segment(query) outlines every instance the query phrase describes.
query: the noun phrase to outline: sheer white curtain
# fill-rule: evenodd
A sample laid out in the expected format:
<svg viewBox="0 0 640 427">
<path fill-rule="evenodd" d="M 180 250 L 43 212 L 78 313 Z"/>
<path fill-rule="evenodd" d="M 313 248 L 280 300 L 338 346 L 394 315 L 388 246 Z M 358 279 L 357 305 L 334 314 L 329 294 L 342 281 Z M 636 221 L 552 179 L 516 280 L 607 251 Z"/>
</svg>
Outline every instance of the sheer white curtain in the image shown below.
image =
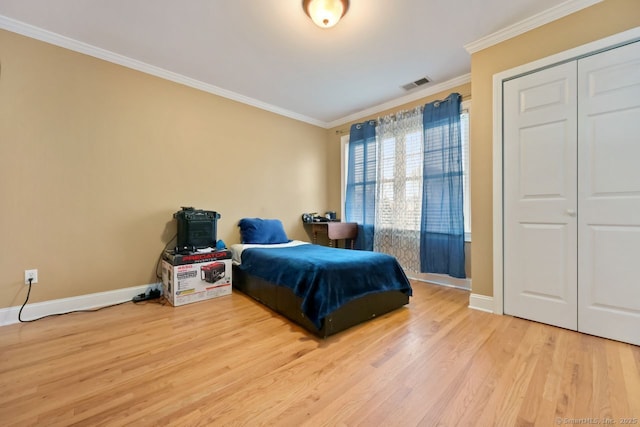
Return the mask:
<svg viewBox="0 0 640 427">
<path fill-rule="evenodd" d="M 396 257 L 406 271 L 420 272 L 419 248 L 422 201 L 423 135 L 423 127 L 422 106 L 415 109 L 401 112 L 378 119 L 377 133 L 378 149 L 377 171 L 378 180 L 376 204 L 374 246 L 374 250 L 390 254 Z"/>
</svg>

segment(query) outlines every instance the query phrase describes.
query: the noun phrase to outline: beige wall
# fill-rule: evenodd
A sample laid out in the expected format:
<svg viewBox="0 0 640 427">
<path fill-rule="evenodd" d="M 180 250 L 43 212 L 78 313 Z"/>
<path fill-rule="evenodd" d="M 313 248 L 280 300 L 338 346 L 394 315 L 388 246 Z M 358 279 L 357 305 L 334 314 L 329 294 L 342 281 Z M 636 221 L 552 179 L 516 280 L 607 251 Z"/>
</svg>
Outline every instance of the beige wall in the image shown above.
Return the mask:
<svg viewBox="0 0 640 427">
<path fill-rule="evenodd" d="M 472 55 L 472 87 L 473 109 L 470 122 L 471 151 L 470 156 L 473 243 L 472 250 L 473 292 L 489 296 L 493 295 L 492 262 L 493 241 L 492 180 L 492 116 L 493 74 L 527 63 L 636 27 L 640 25 L 640 0 L 607 0 L 603 2 L 499 44 L 478 52 Z"/>
<path fill-rule="evenodd" d="M 222 217 L 218 224 L 218 234 L 228 245 L 238 241 L 237 221 L 244 216 L 281 218 L 291 238 L 308 239 L 299 219 L 302 212 L 328 210 L 327 130 L 268 112 L 5 31 L 0 31 L 0 186 L 2 247 L 0 251 L 0 308 L 21 305 L 27 292 L 23 281 L 24 269 L 38 268 L 40 279 L 30 298 L 34 302 L 154 283 L 157 257 L 176 231 L 171 215 L 184 205 L 221 212 Z"/>
<path fill-rule="evenodd" d="M 336 130 L 348 131 L 350 123 L 329 131 L 67 50 L 0 30 L 0 234 L 4 240 L 0 254 L 0 308 L 19 305 L 24 301 L 23 269 L 38 268 L 40 279 L 31 296 L 32 303 L 156 282 L 155 267 L 160 251 L 176 232 L 171 214 L 185 204 L 222 213 L 217 235 L 230 244 L 238 241 L 237 222 L 243 216 L 280 217 L 291 238 L 309 239 L 299 220 L 301 212 L 340 210 L 340 137 Z M 597 5 L 472 55 L 472 83 L 395 108 L 391 112 L 430 102 L 454 92 L 472 96 L 471 134 L 472 250 L 473 292 L 492 296 L 492 74 L 640 25 L 640 0 L 607 0 Z"/>
</svg>

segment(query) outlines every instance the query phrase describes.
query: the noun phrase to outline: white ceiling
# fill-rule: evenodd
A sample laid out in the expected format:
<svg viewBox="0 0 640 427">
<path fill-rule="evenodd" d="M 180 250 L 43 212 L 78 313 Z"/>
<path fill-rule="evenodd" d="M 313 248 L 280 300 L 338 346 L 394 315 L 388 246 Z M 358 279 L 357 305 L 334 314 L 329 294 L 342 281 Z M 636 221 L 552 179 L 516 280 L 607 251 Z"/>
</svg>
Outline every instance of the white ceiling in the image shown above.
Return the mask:
<svg viewBox="0 0 640 427">
<path fill-rule="evenodd" d="M 589 0 L 352 0 L 348 13 L 336 27 L 325 29 L 317 28 L 304 13 L 298 0 L 0 0 L 0 27 L 24 34 L 143 70 L 324 127 L 339 125 L 365 111 L 429 91 L 456 82 L 467 81 L 470 70 L 470 55 L 464 46 L 518 23 L 551 10 L 579 9 L 595 2 Z M 408 93 L 401 86 L 427 75 L 433 82 Z"/>
</svg>

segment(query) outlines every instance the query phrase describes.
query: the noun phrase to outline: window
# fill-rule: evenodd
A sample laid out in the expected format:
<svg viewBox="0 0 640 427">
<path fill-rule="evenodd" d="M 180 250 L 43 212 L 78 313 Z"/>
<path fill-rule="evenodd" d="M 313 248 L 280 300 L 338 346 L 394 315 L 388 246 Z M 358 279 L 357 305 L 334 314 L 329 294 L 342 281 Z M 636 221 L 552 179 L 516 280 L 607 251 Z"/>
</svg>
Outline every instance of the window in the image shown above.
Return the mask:
<svg viewBox="0 0 640 427">
<path fill-rule="evenodd" d="M 406 180 L 404 182 L 405 201 L 421 197 L 422 165 L 422 132 L 413 132 L 406 135 L 402 146 L 398 146 L 396 139 L 388 139 L 380 142 L 380 159 L 383 163 L 382 176 L 378 177 L 382 190 L 378 193 L 382 195 L 377 201 L 379 208 L 389 204 L 394 197 L 394 179 L 393 174 L 396 158 L 396 153 L 399 148 L 404 150 L 404 159 Z M 462 104 L 462 109 L 460 118 L 462 145 L 464 208 L 464 217 L 465 241 L 471 241 L 470 179 L 469 168 L 469 122 L 471 102 L 466 100 Z M 349 134 L 341 137 L 342 153 L 342 207 L 344 208 L 348 154 Z M 420 211 L 404 212 L 404 218 L 406 229 L 411 230 L 420 230 Z M 388 209 L 380 209 L 382 213 L 394 214 Z"/>
<path fill-rule="evenodd" d="M 389 119 L 387 123 L 379 126 L 378 141 L 380 152 L 378 158 L 378 190 L 376 226 L 382 230 L 404 230 L 420 232 L 421 216 L 423 154 L 422 127 L 422 116 L 421 111 L 405 113 L 402 118 Z"/>
</svg>

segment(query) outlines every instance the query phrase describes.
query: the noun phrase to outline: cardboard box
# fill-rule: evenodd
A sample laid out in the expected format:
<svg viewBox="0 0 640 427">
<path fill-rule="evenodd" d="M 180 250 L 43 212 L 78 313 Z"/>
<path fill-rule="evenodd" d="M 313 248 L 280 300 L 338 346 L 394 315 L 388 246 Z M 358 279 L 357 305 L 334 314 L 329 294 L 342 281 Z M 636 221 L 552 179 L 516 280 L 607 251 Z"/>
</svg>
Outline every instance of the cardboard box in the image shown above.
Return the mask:
<svg viewBox="0 0 640 427">
<path fill-rule="evenodd" d="M 163 254 L 162 269 L 163 292 L 166 299 L 174 306 L 179 306 L 231 294 L 232 290 L 232 274 L 231 253 L 227 251 L 220 251 L 209 254 L 175 255 L 168 253 Z"/>
<path fill-rule="evenodd" d="M 214 251 L 210 252 L 198 252 L 183 254 L 174 254 L 173 250 L 168 250 L 163 253 L 163 259 L 166 260 L 173 265 L 177 265 L 190 264 L 198 262 L 205 262 L 222 259 L 231 259 L 232 257 L 231 251 L 227 250 Z"/>
</svg>

